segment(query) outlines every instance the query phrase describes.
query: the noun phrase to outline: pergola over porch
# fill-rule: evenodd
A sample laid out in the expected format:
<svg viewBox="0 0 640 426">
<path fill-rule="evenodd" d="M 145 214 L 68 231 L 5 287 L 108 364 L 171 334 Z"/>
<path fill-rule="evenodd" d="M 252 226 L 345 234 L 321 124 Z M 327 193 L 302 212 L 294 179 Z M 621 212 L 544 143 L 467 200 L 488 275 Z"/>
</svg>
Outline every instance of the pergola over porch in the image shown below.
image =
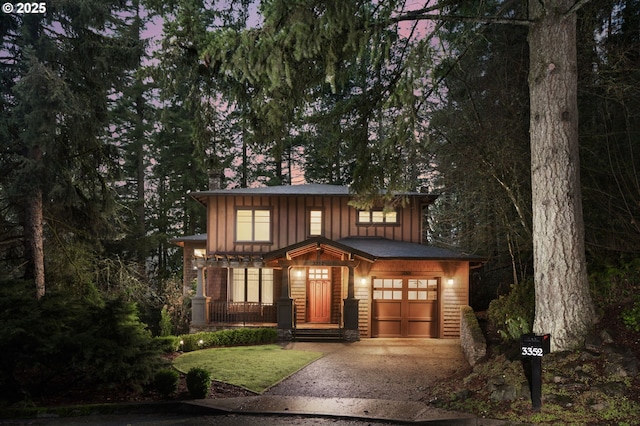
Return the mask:
<svg viewBox="0 0 640 426">
<path fill-rule="evenodd" d="M 213 253 L 194 257 L 193 263 L 197 273 L 196 295 L 192 300 L 192 329 L 207 329 L 213 327 L 265 325 L 276 325 L 281 339 L 292 339 L 297 329 L 317 328 L 321 329 L 334 328 L 339 330 L 345 340 L 359 340 L 358 305 L 354 290 L 355 270 L 368 272 L 374 259 L 368 254 L 323 237 L 313 237 L 299 243 L 260 255 L 255 254 L 247 255 Z M 207 280 L 204 273 L 221 276 L 236 268 L 256 268 L 273 271 L 274 283 L 274 304 L 213 300 L 207 292 Z M 326 309 L 326 316 L 317 313 Z M 323 301 L 321 295 L 327 296 Z"/>
</svg>

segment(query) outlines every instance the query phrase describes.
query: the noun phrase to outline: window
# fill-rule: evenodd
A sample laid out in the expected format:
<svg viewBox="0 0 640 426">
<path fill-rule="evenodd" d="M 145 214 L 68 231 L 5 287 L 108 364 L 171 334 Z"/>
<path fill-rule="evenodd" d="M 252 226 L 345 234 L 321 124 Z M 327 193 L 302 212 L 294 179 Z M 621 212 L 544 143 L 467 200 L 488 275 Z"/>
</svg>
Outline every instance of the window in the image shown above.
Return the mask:
<svg viewBox="0 0 640 426">
<path fill-rule="evenodd" d="M 238 209 L 236 212 L 236 241 L 259 242 L 267 242 L 271 240 L 271 219 L 270 221 L 271 211 L 266 209 Z"/>
<path fill-rule="evenodd" d="M 315 236 L 322 235 L 322 210 L 314 209 L 309 211 L 309 235 Z"/>
<path fill-rule="evenodd" d="M 373 281 L 374 290 L 373 291 L 373 298 L 377 300 L 402 300 L 403 290 L 403 279 L 385 279 L 375 278 Z"/>
<path fill-rule="evenodd" d="M 382 210 L 368 210 L 366 211 L 362 210 L 358 212 L 358 223 L 363 224 L 398 224 L 398 215 L 396 211 L 385 212 Z"/>
<path fill-rule="evenodd" d="M 373 300 L 406 300 L 410 302 L 423 302 L 434 301 L 438 299 L 438 288 L 439 278 L 410 278 L 406 279 L 400 278 L 373 278 Z"/>
<path fill-rule="evenodd" d="M 273 269 L 249 268 L 245 269 L 233 269 L 232 273 L 233 275 L 232 281 L 231 298 L 231 302 L 250 302 L 268 304 L 273 304 L 274 300 L 273 293 Z"/>
<path fill-rule="evenodd" d="M 329 278 L 329 269 L 323 268 L 310 268 L 308 272 L 308 278 L 311 280 L 328 280 Z"/>
</svg>

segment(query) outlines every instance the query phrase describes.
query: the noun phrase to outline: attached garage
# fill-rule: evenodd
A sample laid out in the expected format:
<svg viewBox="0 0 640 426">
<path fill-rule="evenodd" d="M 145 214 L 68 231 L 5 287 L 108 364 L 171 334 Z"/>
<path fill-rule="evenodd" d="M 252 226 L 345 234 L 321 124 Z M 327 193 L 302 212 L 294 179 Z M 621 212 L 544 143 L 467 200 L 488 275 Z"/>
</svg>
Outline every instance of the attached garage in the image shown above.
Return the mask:
<svg viewBox="0 0 640 426">
<path fill-rule="evenodd" d="M 355 269 L 361 284 L 356 290 L 359 301 L 361 336 L 396 338 L 458 338 L 460 333 L 460 307 L 469 305 L 469 275 L 471 268 L 482 265 L 484 258 L 461 254 L 444 249 L 412 243 L 372 237 L 368 238 L 356 238 L 352 237 L 337 241 L 341 244 L 356 249 L 360 253 L 366 253 L 369 257 Z"/>
<path fill-rule="evenodd" d="M 433 277 L 412 278 L 402 277 L 381 278 L 373 277 L 372 318 L 372 337 L 438 337 L 438 324 L 439 278 Z"/>
</svg>

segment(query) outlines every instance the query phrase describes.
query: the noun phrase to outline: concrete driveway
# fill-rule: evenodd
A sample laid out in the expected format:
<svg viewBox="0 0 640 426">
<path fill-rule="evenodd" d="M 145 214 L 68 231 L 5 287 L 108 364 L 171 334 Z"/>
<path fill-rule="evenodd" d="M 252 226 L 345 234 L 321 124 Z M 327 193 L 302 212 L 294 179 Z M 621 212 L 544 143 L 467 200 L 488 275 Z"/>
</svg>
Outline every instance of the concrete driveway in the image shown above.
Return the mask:
<svg viewBox="0 0 640 426">
<path fill-rule="evenodd" d="M 200 400 L 190 403 L 197 409 L 212 409 L 222 413 L 292 415 L 331 417 L 339 419 L 364 419 L 384 422 L 400 423 L 490 426 L 501 425 L 505 422 L 475 417 L 469 414 L 446 411 L 429 406 L 430 388 L 436 380 L 444 379 L 461 370 L 472 371 L 461 351 L 459 340 L 421 339 L 385 339 L 375 338 L 352 343 L 317 343 L 295 342 L 284 345 L 284 349 L 319 351 L 325 355 L 270 389 L 260 396 L 240 398 Z"/>
<path fill-rule="evenodd" d="M 423 401 L 428 400 L 429 387 L 436 381 L 461 370 L 471 370 L 462 353 L 458 339 L 395 339 L 374 338 L 351 343 L 321 343 L 293 342 L 285 345 L 285 349 L 307 350 L 325 352 L 325 356 L 314 362 L 270 389 L 263 395 L 280 396 L 300 396 L 330 398 L 361 398 L 406 401 Z"/>
</svg>

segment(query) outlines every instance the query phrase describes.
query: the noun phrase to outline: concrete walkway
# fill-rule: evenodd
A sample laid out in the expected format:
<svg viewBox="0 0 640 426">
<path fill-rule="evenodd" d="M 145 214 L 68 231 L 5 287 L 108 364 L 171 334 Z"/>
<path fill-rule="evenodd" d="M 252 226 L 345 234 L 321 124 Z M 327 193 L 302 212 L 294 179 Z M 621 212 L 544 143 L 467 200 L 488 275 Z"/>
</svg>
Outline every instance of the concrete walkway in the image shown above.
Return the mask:
<svg viewBox="0 0 640 426">
<path fill-rule="evenodd" d="M 314 415 L 389 421 L 401 423 L 421 423 L 475 425 L 496 425 L 505 423 L 488 419 L 480 419 L 468 414 L 445 411 L 428 405 L 429 387 L 435 382 L 463 369 L 470 369 L 462 353 L 458 340 L 422 339 L 366 339 L 355 343 L 313 343 L 295 342 L 285 345 L 284 349 L 308 350 L 324 352 L 325 356 L 317 360 L 257 397 L 202 400 L 190 402 L 194 407 L 207 408 L 229 413 L 248 413 Z"/>
</svg>

